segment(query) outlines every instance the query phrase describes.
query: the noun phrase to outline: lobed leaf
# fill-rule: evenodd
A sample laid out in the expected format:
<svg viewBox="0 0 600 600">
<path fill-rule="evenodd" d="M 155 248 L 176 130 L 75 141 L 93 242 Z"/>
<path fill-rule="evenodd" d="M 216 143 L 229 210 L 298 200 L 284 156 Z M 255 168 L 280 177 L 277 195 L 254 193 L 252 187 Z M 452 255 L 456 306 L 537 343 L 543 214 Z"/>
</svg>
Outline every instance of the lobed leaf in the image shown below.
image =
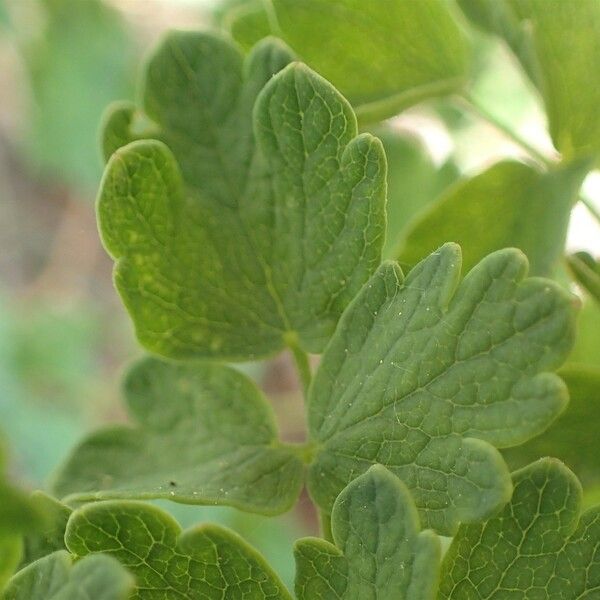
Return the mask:
<svg viewBox="0 0 600 600">
<path fill-rule="evenodd" d="M 58 551 L 32 563 L 12 578 L 2 596 L 4 600 L 127 600 L 134 587 L 134 579 L 114 558 L 102 555 L 90 556 L 73 564 L 73 559 L 66 551 Z"/>
<path fill-rule="evenodd" d="M 247 45 L 259 39 L 267 28 L 285 40 L 306 62 L 334 84 L 351 102 L 360 118 L 369 121 L 379 121 L 394 115 L 404 108 L 428 98 L 454 92 L 464 84 L 469 66 L 469 50 L 467 40 L 448 3 L 441 0 L 428 0 L 396 2 L 373 0 L 365 3 L 360 0 L 273 0 L 267 4 L 251 1 L 235 7 L 224 19 L 234 37 Z"/>
<path fill-rule="evenodd" d="M 338 494 L 353 479 L 374 463 L 381 463 L 402 479 L 413 495 L 424 525 L 444 534 L 453 534 L 460 522 L 471 522 L 489 517 L 510 499 L 511 484 L 508 470 L 496 448 L 519 444 L 544 430 L 566 406 L 567 392 L 564 383 L 549 371 L 558 367 L 568 354 L 574 338 L 574 298 L 550 280 L 526 278 L 527 261 L 520 251 L 507 249 L 487 256 L 460 283 L 460 249 L 448 243 L 412 269 L 405 280 L 398 266 L 385 262 L 344 314 L 324 356 L 309 392 L 309 428 L 316 455 L 309 471 L 309 489 L 318 506 L 329 513 Z"/>
<path fill-rule="evenodd" d="M 144 111 L 153 124 L 141 134 L 128 128 L 136 121 L 134 112 L 120 105 L 108 119 L 104 145 L 108 149 L 146 134 L 161 141 L 142 140 L 124 146 L 109 160 L 99 197 L 98 212 L 103 243 L 116 262 L 114 281 L 132 317 L 141 343 L 154 352 L 174 358 L 204 357 L 243 360 L 272 354 L 287 345 L 299 345 L 308 352 L 320 352 L 334 329 L 340 314 L 380 262 L 383 239 L 386 165 L 381 143 L 368 134 L 358 135 L 355 117 L 350 106 L 327 81 L 297 62 L 283 68 L 293 58 L 288 50 L 273 39 L 260 43 L 244 62 L 238 49 L 225 40 L 203 33 L 181 32 L 170 34 L 149 61 L 143 93 Z"/>
<path fill-rule="evenodd" d="M 568 387 L 570 399 L 568 407 L 545 432 L 522 445 L 504 450 L 503 454 L 511 469 L 521 468 L 542 456 L 553 456 L 564 462 L 577 476 L 583 484 L 585 489 L 600 484 L 600 443 L 597 432 L 597 425 L 600 421 L 600 369 L 581 366 L 568 365 L 559 372 Z"/>
<path fill-rule="evenodd" d="M 244 375 L 228 367 L 210 364 L 177 365 L 147 358 L 133 366 L 125 381 L 125 397 L 131 415 L 138 422 L 135 427 L 119 426 L 106 428 L 93 434 L 76 447 L 56 476 L 53 487 L 56 494 L 72 501 L 124 498 L 163 498 L 191 504 L 225 504 L 251 511 L 269 514 L 285 512 L 296 501 L 303 481 L 303 465 L 295 450 L 278 442 L 273 414 L 260 390 Z"/>
<path fill-rule="evenodd" d="M 100 552 L 105 553 L 121 562 L 135 577 L 137 587 L 130 600 L 155 600 L 159 598 L 194 598 L 244 600 L 292 600 L 288 592 L 261 556 L 233 532 L 215 525 L 196 526 L 182 533 L 180 527 L 166 512 L 145 503 L 120 501 L 109 501 L 87 505 L 75 511 L 69 522 L 66 535 L 67 547 L 78 557 Z"/>
<path fill-rule="evenodd" d="M 452 187 L 413 222 L 398 253 L 400 262 L 412 265 L 447 241 L 455 241 L 461 245 L 465 269 L 470 269 L 489 253 L 507 247 L 517 247 L 527 255 L 533 275 L 552 275 L 562 257 L 571 210 L 580 186 L 588 168 L 588 162 L 575 163 L 544 173 L 522 163 L 505 161 L 497 164 L 479 174 Z"/>
<path fill-rule="evenodd" d="M 338 496 L 332 510 L 332 531 L 335 544 L 314 537 L 298 540 L 295 550 L 297 568 L 296 583 L 296 595 L 299 600 L 333 599 L 428 600 L 434 597 L 437 588 L 440 553 L 439 539 L 429 531 L 420 531 L 419 519 L 408 490 L 394 475 L 378 464 L 350 483 Z"/>
<path fill-rule="evenodd" d="M 514 488 L 512 499 L 499 515 L 482 524 L 461 525 L 443 561 L 440 598 L 458 599 L 509 598 L 519 599 L 550 598 L 569 600 L 598 597 L 600 590 L 600 559 L 597 552 L 600 542 L 600 510 L 598 506 L 581 514 L 581 486 L 573 473 L 557 460 L 547 457 L 513 474 Z"/>
</svg>

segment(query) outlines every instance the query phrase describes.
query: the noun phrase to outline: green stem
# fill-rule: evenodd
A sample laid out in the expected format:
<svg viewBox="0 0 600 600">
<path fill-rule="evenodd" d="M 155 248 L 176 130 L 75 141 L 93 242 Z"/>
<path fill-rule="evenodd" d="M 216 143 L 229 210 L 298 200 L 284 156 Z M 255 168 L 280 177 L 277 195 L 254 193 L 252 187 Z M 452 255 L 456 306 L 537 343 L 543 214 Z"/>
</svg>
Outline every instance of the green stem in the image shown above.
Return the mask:
<svg viewBox="0 0 600 600">
<path fill-rule="evenodd" d="M 306 399 L 312 376 L 308 354 L 301 349 L 295 336 L 292 339 L 291 335 L 286 341 L 288 348 L 291 350 L 299 377 L 302 387 L 305 399 Z"/>
<path fill-rule="evenodd" d="M 554 165 L 555 161 L 545 155 L 539 150 L 530 144 L 511 128 L 493 115 L 485 108 L 471 95 L 465 94 L 456 97 L 460 105 L 465 108 L 496 128 L 517 145 L 523 149 L 526 153 L 547 168 L 551 168 Z"/>
</svg>

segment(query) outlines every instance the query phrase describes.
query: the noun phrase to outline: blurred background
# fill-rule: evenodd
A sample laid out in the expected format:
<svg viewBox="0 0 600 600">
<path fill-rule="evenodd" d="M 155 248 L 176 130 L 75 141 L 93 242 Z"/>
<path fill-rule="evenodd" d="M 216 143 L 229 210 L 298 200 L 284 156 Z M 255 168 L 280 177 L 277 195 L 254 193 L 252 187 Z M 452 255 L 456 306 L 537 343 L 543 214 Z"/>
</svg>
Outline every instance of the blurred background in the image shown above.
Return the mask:
<svg viewBox="0 0 600 600">
<path fill-rule="evenodd" d="M 166 29 L 213 27 L 223 7 L 215 0 L 0 0 L 0 427 L 9 444 L 11 470 L 22 485 L 31 488 L 43 487 L 51 472 L 83 434 L 105 423 L 125 420 L 119 397 L 119 378 L 124 366 L 141 352 L 134 339 L 132 329 L 111 282 L 112 263 L 101 248 L 95 222 L 94 199 L 102 169 L 97 133 L 103 110 L 113 100 L 134 98 L 140 63 Z M 398 168 L 390 171 L 391 183 L 407 203 L 389 207 L 393 219 L 411 218 L 412 206 L 424 206 L 462 175 L 470 175 L 502 157 L 522 155 L 522 151 L 496 128 L 460 107 L 438 100 L 415 106 L 394 119 L 389 127 L 403 134 L 388 151 Z M 506 49 L 498 40 L 481 37 L 473 92 L 497 119 L 509 124 L 539 150 L 552 153 L 540 101 Z M 227 509 L 167 506 L 184 525 L 206 519 L 217 520 L 235 528 L 266 554 L 288 584 L 292 578 L 291 541 L 301 534 L 314 533 L 314 517 L 305 499 L 294 514 L 274 520 L 243 515 Z M 271 395 L 286 440 L 301 440 L 302 409 L 294 373 L 285 356 L 265 367 L 251 366 L 247 369 Z M 573 212 L 568 247 L 600 253 L 600 228 L 581 204 Z M 600 176 L 592 172 L 584 184 L 585 193 L 594 199 L 600 195 Z"/>
</svg>

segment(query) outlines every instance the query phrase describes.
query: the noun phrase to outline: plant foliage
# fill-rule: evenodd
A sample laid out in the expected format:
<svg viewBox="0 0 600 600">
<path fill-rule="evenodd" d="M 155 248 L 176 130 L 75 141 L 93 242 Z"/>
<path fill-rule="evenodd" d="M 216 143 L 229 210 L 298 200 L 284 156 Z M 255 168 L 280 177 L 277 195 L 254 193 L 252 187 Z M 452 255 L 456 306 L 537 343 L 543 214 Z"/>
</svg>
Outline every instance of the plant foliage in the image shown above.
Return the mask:
<svg viewBox="0 0 600 600">
<path fill-rule="evenodd" d="M 570 466 L 591 490 L 599 484 L 596 433 L 600 376 L 598 323 L 577 338 L 578 301 L 560 268 L 571 211 L 600 146 L 597 114 L 600 2 L 544 0 L 375 1 L 343 0 L 237 0 L 221 8 L 221 22 L 237 42 L 222 33 L 169 32 L 148 60 L 138 102 L 112 104 L 102 124 L 102 151 L 107 162 L 97 202 L 100 236 L 114 263 L 114 281 L 143 347 L 153 354 L 129 367 L 122 387 L 130 422 L 91 432 L 71 453 L 53 477 L 52 496 L 24 493 L 0 481 L 0 582 L 6 599 L 158 599 L 291 600 L 292 595 L 265 558 L 234 532 L 210 523 L 183 529 L 165 510 L 145 501 L 162 499 L 184 504 L 223 505 L 270 516 L 291 510 L 305 486 L 321 517 L 321 537 L 301 538 L 294 547 L 297 600 L 572 599 L 600 597 L 599 507 L 583 511 L 583 488 Z M 503 42 L 542 97 L 557 156 L 542 155 L 502 124 L 494 124 L 531 154 L 529 161 L 504 160 L 468 177 L 450 161 L 436 165 L 421 142 L 378 122 L 424 100 L 442 96 L 474 108 L 472 65 L 478 29 Z M 307 435 L 305 443 L 282 442 L 268 398 L 246 373 L 226 364 L 268 358 L 286 350 L 294 358 L 305 402 Z M 584 315 L 600 296 L 598 261 L 583 251 L 567 258 L 568 271 L 584 290 Z"/>
</svg>

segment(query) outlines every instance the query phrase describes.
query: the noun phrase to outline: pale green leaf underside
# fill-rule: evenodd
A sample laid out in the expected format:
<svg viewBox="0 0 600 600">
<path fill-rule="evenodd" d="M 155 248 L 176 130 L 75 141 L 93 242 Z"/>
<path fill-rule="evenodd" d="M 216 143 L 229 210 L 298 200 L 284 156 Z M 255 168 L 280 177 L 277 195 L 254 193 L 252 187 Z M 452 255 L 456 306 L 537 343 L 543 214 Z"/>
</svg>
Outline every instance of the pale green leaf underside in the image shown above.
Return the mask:
<svg viewBox="0 0 600 600">
<path fill-rule="evenodd" d="M 178 365 L 147 358 L 133 367 L 126 378 L 125 395 L 130 413 L 137 423 L 135 427 L 118 426 L 105 429 L 93 434 L 76 448 L 55 477 L 54 490 L 56 494 L 77 501 L 124 498 L 164 498 L 191 504 L 224 504 L 266 514 L 282 513 L 297 500 L 303 480 L 303 464 L 294 451 L 278 443 L 273 414 L 261 392 L 246 376 L 226 366 L 206 364 Z"/>
<path fill-rule="evenodd" d="M 580 516 L 582 491 L 577 478 L 561 463 L 554 459 L 543 459 L 513 474 L 514 490 L 512 499 L 502 512 L 485 523 L 461 526 L 443 562 L 440 597 L 464 600 L 510 598 L 516 600 L 551 599 L 570 600 L 600 597 L 600 509 L 596 507 L 585 512 Z"/>
<path fill-rule="evenodd" d="M 413 265 L 447 241 L 459 243 L 462 249 L 464 268 L 469 269 L 491 252 L 508 247 L 517 247 L 527 255 L 532 275 L 552 275 L 562 255 L 571 211 L 577 192 L 588 169 L 588 164 L 576 163 L 544 173 L 522 163 L 507 161 L 496 164 L 479 174 L 452 187 L 425 211 L 410 226 L 398 255 L 400 262 Z"/>
<path fill-rule="evenodd" d="M 332 511 L 332 529 L 335 545 L 322 539 L 306 538 L 298 541 L 295 548 L 297 570 L 296 581 L 296 595 L 299 600 L 430 600 L 436 594 L 440 555 L 439 539 L 430 531 L 421 532 L 418 516 L 409 492 L 399 480 L 383 467 L 375 465 L 348 485 L 337 498 Z"/>
<path fill-rule="evenodd" d="M 380 120 L 397 114 L 401 110 L 426 98 L 452 92 L 461 87 L 467 76 L 469 57 L 468 43 L 447 2 L 440 0 L 398 1 L 376 0 L 303 0 L 269 0 L 270 13 L 265 15 L 265 3 L 253 1 L 233 10 L 224 20 L 234 37 L 247 45 L 263 34 L 266 25 L 275 34 L 282 37 L 306 62 L 334 84 L 351 102 L 360 117 L 366 120 Z"/>
<path fill-rule="evenodd" d="M 234 533 L 221 527 L 212 525 L 196 526 L 182 533 L 180 527 L 166 512 L 144 503 L 120 501 L 108 501 L 85 506 L 74 513 L 69 522 L 66 535 L 67 546 L 77 557 L 102 552 L 117 559 L 135 576 L 137 588 L 130 600 L 186 600 L 190 599 L 217 600 L 291 600 L 288 592 L 261 556 Z"/>
<path fill-rule="evenodd" d="M 233 44 L 205 33 L 170 33 L 149 62 L 144 90 L 144 110 L 153 123 L 137 133 L 133 110 L 120 106 L 106 121 L 105 148 L 110 150 L 131 139 L 151 137 L 162 141 L 136 141 L 118 150 L 108 164 L 99 198 L 99 220 L 104 245 L 117 262 L 115 276 L 117 287 L 133 319 L 140 342 L 154 352 L 176 358 L 207 357 L 242 360 L 273 353 L 296 341 L 307 351 L 320 352 L 333 331 L 340 314 L 379 263 L 383 241 L 386 165 L 381 143 L 368 134 L 357 135 L 356 119 L 349 105 L 329 83 L 298 62 L 281 70 L 292 58 L 280 43 L 266 39 L 244 60 Z"/>
<path fill-rule="evenodd" d="M 544 430 L 565 407 L 568 395 L 562 380 L 547 371 L 557 369 L 571 348 L 574 334 L 574 298 L 551 281 L 526 277 L 527 261 L 519 250 L 503 250 L 486 257 L 459 284 L 461 264 L 459 247 L 448 243 L 411 270 L 405 281 L 396 264 L 384 263 L 344 314 L 322 360 L 309 393 L 309 430 L 315 449 L 315 461 L 309 469 L 309 490 L 323 510 L 330 511 L 335 499 L 346 484 L 374 463 L 384 464 L 407 485 L 415 499 L 423 524 L 445 534 L 452 534 L 460 522 L 470 522 L 488 517 L 510 498 L 510 475 L 496 448 L 519 444 Z"/>
<path fill-rule="evenodd" d="M 92 556 L 73 564 L 71 555 L 64 551 L 57 551 L 31 564 L 12 578 L 2 596 L 3 600 L 127 600 L 134 587 L 133 577 L 113 558 L 102 555 Z"/>
</svg>

